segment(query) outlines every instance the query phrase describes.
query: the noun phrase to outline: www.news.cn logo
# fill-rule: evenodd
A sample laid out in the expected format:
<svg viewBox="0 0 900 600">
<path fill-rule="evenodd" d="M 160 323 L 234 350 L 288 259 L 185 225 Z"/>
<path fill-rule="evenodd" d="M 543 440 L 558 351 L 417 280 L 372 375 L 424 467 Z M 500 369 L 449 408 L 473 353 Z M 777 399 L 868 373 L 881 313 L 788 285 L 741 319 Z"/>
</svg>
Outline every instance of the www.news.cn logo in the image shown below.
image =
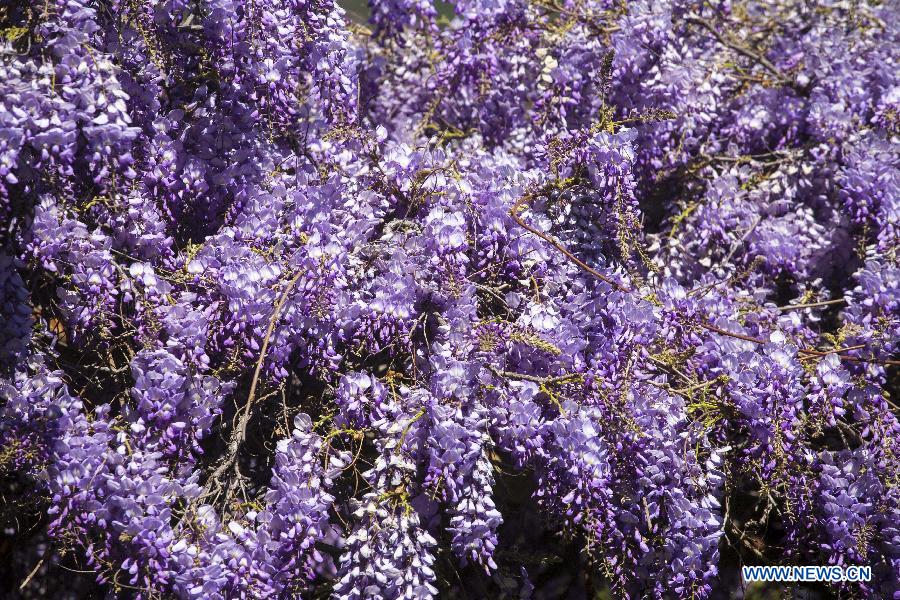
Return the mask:
<svg viewBox="0 0 900 600">
<path fill-rule="evenodd" d="M 743 566 L 741 575 L 746 583 L 753 582 L 867 582 L 871 580 L 871 566 L 849 566 L 845 567 L 835 566 Z"/>
</svg>

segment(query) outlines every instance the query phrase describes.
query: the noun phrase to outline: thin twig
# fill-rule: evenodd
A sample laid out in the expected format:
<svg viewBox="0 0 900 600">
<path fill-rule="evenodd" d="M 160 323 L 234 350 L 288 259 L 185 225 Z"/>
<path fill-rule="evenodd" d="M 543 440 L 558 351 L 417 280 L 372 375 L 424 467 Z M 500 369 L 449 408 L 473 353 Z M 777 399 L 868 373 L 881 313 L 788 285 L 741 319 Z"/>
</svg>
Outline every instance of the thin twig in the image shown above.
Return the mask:
<svg viewBox="0 0 900 600">
<path fill-rule="evenodd" d="M 49 544 L 44 553 L 36 565 L 22 582 L 19 587 L 20 591 L 24 590 L 29 584 L 49 555 L 51 550 Z"/>
<path fill-rule="evenodd" d="M 757 215 L 752 224 L 737 242 L 735 242 L 723 262 L 727 265 L 729 263 L 736 252 L 746 241 L 755 230 L 762 220 L 762 215 Z"/>
<path fill-rule="evenodd" d="M 523 228 L 550 244 L 584 271 L 624 293 L 630 293 L 634 290 L 617 282 L 589 266 L 578 258 L 561 244 L 549 236 L 527 224 L 518 214 L 524 204 L 535 197 L 534 192 L 528 192 L 518 199 L 509 212 L 510 217 Z M 871 359 L 846 356 L 840 354 L 848 351 L 860 349 L 860 346 L 854 346 L 825 351 L 821 351 L 810 348 L 798 348 L 798 352 L 811 356 L 824 357 L 833 354 L 838 354 L 842 360 L 885 365 L 900 366 L 900 361 L 869 358 Z M 704 329 L 730 337 L 763 345 L 769 341 L 726 330 L 699 319 L 696 324 Z"/>
<path fill-rule="evenodd" d="M 700 326 L 710 331 L 731 337 L 759 344 L 764 344 L 768 343 L 766 340 L 726 330 L 705 322 L 698 322 Z M 798 348 L 798 352 L 811 356 L 824 357 L 833 354 L 839 354 L 865 348 L 863 343 L 858 345 L 844 347 L 823 351 L 810 348 Z M 900 364 L 898 361 L 878 361 L 883 364 Z M 842 357 L 848 360 L 866 360 L 853 357 Z"/>
<path fill-rule="evenodd" d="M 524 203 L 533 198 L 533 194 L 525 194 L 517 201 L 509 213 L 512 219 L 519 225 L 533 234 L 550 244 L 572 261 L 583 270 L 620 291 L 626 293 L 632 291 L 628 288 L 620 284 L 591 267 L 579 259 L 567 249 L 551 237 L 536 229 L 525 222 L 518 214 Z"/>
<path fill-rule="evenodd" d="M 617 25 L 613 25 L 604 27 L 596 23 L 592 15 L 582 14 L 569 10 L 559 4 L 559 2 L 551 1 L 537 2 L 539 6 L 562 15 L 567 16 L 588 26 L 596 33 L 603 35 L 613 33 L 618 31 L 622 28 Z"/>
<path fill-rule="evenodd" d="M 502 371 L 497 369 L 491 365 L 486 365 L 487 369 L 496 376 L 507 379 L 526 381 L 544 385 L 551 384 L 565 383 L 577 378 L 580 374 L 574 373 L 558 376 L 540 377 L 526 374 L 507 371 Z"/>
<path fill-rule="evenodd" d="M 715 379 L 698 383 L 685 388 L 673 389 L 672 391 L 680 395 L 688 395 L 695 391 L 713 386 L 714 385 L 722 383 L 722 382 L 719 378 Z"/>
<path fill-rule="evenodd" d="M 848 301 L 844 298 L 830 300 L 817 302 L 798 304 L 781 306 L 777 307 L 777 310 L 784 311 L 799 309 L 813 308 L 831 305 L 846 303 Z"/>
<path fill-rule="evenodd" d="M 652 355 L 647 355 L 650 361 L 654 363 L 663 368 L 670 370 L 676 374 L 680 377 L 686 382 L 692 385 L 695 383 L 695 380 L 690 377 L 682 371 L 673 365 L 667 363 L 657 358 Z"/>
<path fill-rule="evenodd" d="M 210 477 L 208 481 L 215 481 L 225 473 L 235 464 L 240 447 L 246 436 L 246 432 L 250 417 L 252 404 L 254 404 L 256 391 L 264 361 L 267 354 L 269 343 L 282 310 L 288 296 L 303 273 L 301 270 L 289 282 L 276 303 L 272 316 L 271 316 L 256 365 L 247 400 L 239 421 L 232 435 L 227 453 L 220 464 Z"/>
<path fill-rule="evenodd" d="M 684 20 L 689 23 L 701 26 L 712 34 L 719 43 L 752 60 L 756 61 L 773 74 L 783 83 L 792 83 L 790 79 L 786 78 L 780 70 L 763 55 L 744 46 L 731 41 L 725 38 L 712 24 L 705 20 L 700 18 L 688 16 Z"/>
</svg>

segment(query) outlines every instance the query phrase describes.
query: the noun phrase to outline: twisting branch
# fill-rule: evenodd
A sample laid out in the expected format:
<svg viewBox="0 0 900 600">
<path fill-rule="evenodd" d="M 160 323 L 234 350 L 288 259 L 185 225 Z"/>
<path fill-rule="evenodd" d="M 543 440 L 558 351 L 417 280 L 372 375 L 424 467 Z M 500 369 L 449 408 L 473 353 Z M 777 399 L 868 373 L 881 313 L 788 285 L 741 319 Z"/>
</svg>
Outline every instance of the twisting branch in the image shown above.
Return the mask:
<svg viewBox="0 0 900 600">
<path fill-rule="evenodd" d="M 568 383 L 578 379 L 582 375 L 575 373 L 571 373 L 559 376 L 553 376 L 541 377 L 520 373 L 499 370 L 491 365 L 486 365 L 486 368 L 493 374 L 498 377 L 506 379 L 526 381 L 542 385 L 551 384 L 557 384 Z"/>
<path fill-rule="evenodd" d="M 552 386 L 583 381 L 583 375 L 579 373 L 571 373 L 559 376 L 552 376 L 540 377 L 519 373 L 499 370 L 491 365 L 486 365 L 486 368 L 494 375 L 503 379 L 526 381 L 534 383 L 538 385 L 539 391 L 546 395 L 551 402 L 556 406 L 562 416 L 566 416 L 566 410 L 557 394 L 553 391 Z"/>
<path fill-rule="evenodd" d="M 843 304 L 848 301 L 844 298 L 815 302 L 780 306 L 776 309 L 780 311 L 785 311 L 799 309 L 814 308 L 839 304 Z"/>
<path fill-rule="evenodd" d="M 550 11 L 570 18 L 585 25 L 598 35 L 607 35 L 621 30 L 621 26 L 615 25 L 602 26 L 598 23 L 595 16 L 576 12 L 568 9 L 561 5 L 561 3 L 555 0 L 545 0 L 536 2 L 537 5 Z"/>
<path fill-rule="evenodd" d="M 278 299 L 269 322 L 251 382 L 248 399 L 244 407 L 239 420 L 233 431 L 226 454 L 220 462 L 217 468 L 209 477 L 208 481 L 216 481 L 224 475 L 228 470 L 237 465 L 237 458 L 240 447 L 246 437 L 246 433 L 251 414 L 251 409 L 255 402 L 256 391 L 260 376 L 271 338 L 288 296 L 304 272 L 300 271 L 290 280 Z"/>
<path fill-rule="evenodd" d="M 511 209 L 509 213 L 512 219 L 519 225 L 528 231 L 550 244 L 556 249 L 563 254 L 583 270 L 620 291 L 626 293 L 632 291 L 628 288 L 620 284 L 591 267 L 579 259 L 572 253 L 562 245 L 551 237 L 547 235 L 526 223 L 518 214 L 525 203 L 536 196 L 532 193 L 527 193 L 520 198 Z"/>
<path fill-rule="evenodd" d="M 561 244 L 548 235 L 536 229 L 523 220 L 518 214 L 526 203 L 538 195 L 534 192 L 527 192 L 518 199 L 510 210 L 509 215 L 517 224 L 551 245 L 583 270 L 598 279 L 612 286 L 617 290 L 624 293 L 630 293 L 634 290 L 619 283 L 586 264 Z M 900 361 L 846 356 L 843 353 L 864 348 L 864 345 L 853 346 L 822 351 L 811 348 L 798 347 L 798 352 L 810 356 L 824 357 L 833 354 L 838 354 L 841 360 L 864 363 L 896 366 L 900 365 Z M 766 340 L 726 330 L 705 321 L 697 319 L 695 324 L 709 331 L 730 337 L 762 345 L 769 342 Z"/>
<path fill-rule="evenodd" d="M 23 591 L 27 587 L 51 553 L 52 547 L 48 544 L 43 554 L 37 563 L 22 582 L 19 586 L 19 591 Z"/>
<path fill-rule="evenodd" d="M 808 356 L 825 357 L 832 354 L 838 354 L 840 359 L 856 362 L 867 362 L 885 365 L 900 365 L 900 361 L 890 360 L 867 359 L 847 356 L 843 356 L 842 353 L 858 350 L 865 348 L 864 344 L 844 347 L 823 351 L 810 348 L 799 347 L 798 352 Z M 698 321 L 699 326 L 712 332 L 742 340 L 762 345 L 768 343 L 766 340 L 726 330 L 718 327 L 706 322 Z"/>
<path fill-rule="evenodd" d="M 793 85 L 795 83 L 788 78 L 772 63 L 762 54 L 751 49 L 745 46 L 734 42 L 728 39 L 724 36 L 707 20 L 692 16 L 688 16 L 684 18 L 685 22 L 700 26 L 705 29 L 713 35 L 719 43 L 731 49 L 745 57 L 758 63 L 774 75 L 782 83 Z"/>
<path fill-rule="evenodd" d="M 661 360 L 650 354 L 646 356 L 651 362 L 664 369 L 669 370 L 680 377 L 689 384 L 693 385 L 696 381 L 695 379 L 690 377 L 674 365 Z"/>
</svg>

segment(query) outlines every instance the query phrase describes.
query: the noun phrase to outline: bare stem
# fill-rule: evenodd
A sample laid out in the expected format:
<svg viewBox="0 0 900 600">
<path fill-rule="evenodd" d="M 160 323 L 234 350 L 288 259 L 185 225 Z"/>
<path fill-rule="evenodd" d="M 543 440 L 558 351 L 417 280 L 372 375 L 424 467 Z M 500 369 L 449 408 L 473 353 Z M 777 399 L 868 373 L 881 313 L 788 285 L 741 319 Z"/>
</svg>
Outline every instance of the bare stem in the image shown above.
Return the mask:
<svg viewBox="0 0 900 600">
<path fill-rule="evenodd" d="M 813 308 L 838 304 L 842 304 L 848 301 L 844 298 L 837 299 L 808 303 L 780 306 L 776 308 L 780 311 L 785 311 L 799 309 Z"/>
<path fill-rule="evenodd" d="M 251 409 L 255 402 L 255 396 L 262 368 L 274 330 L 288 296 L 303 273 L 299 272 L 290 280 L 278 299 L 268 325 L 251 383 L 247 401 L 240 416 L 239 421 L 232 434 L 227 453 L 209 479 L 209 481 L 216 481 L 231 468 L 236 465 L 237 458 L 240 447 L 246 437 L 246 433 L 251 414 Z"/>
<path fill-rule="evenodd" d="M 711 33 L 719 43 L 752 60 L 758 63 L 773 74 L 782 83 L 792 83 L 777 67 L 762 54 L 751 49 L 745 46 L 734 42 L 728 39 L 719 32 L 709 21 L 696 17 L 687 16 L 685 21 L 702 27 Z"/>
</svg>

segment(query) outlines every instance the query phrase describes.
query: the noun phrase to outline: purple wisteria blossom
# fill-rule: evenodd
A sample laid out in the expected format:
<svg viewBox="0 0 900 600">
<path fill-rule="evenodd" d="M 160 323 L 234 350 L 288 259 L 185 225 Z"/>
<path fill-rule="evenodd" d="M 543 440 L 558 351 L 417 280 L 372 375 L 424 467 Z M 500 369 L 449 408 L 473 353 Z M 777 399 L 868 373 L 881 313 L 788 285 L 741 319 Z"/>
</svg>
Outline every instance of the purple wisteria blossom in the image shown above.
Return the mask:
<svg viewBox="0 0 900 600">
<path fill-rule="evenodd" d="M 741 564 L 871 566 L 871 581 L 777 586 L 771 593 L 900 599 L 900 361 L 900 23 L 897 2 L 610 0 L 369 0 L 367 8 L 328 0 L 11 0 L 0 4 L 0 565 L 0 597 L 51 598 L 715 598 L 742 595 Z"/>
</svg>

